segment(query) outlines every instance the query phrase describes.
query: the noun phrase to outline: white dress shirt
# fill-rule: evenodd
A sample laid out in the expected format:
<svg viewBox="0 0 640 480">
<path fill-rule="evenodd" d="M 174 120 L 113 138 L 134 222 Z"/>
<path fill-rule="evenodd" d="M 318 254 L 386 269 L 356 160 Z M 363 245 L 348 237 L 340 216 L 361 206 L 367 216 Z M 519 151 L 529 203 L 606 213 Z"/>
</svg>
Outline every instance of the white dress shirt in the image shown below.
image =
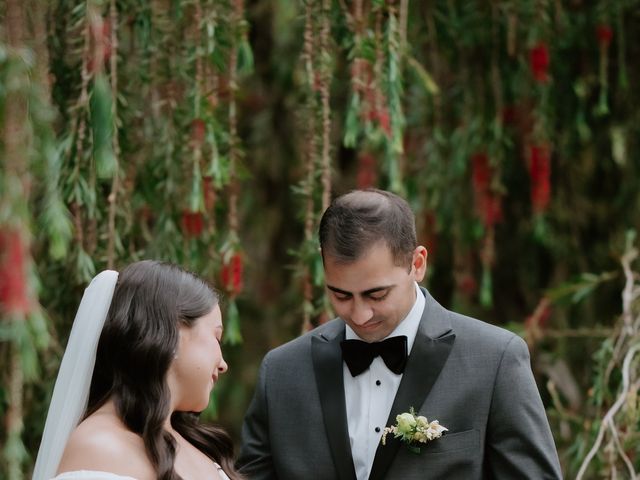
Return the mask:
<svg viewBox="0 0 640 480">
<path fill-rule="evenodd" d="M 368 479 L 378 445 L 395 397 L 403 374 L 395 374 L 387 368 L 382 358 L 378 356 L 373 361 L 368 369 L 354 378 L 343 361 L 343 372 L 347 418 L 349 435 L 353 460 L 358 480 L 364 480 Z M 416 300 L 412 308 L 407 315 L 388 337 L 407 335 L 407 349 L 410 354 L 425 305 L 425 299 L 416 282 Z M 363 340 L 346 324 L 345 338 Z"/>
</svg>

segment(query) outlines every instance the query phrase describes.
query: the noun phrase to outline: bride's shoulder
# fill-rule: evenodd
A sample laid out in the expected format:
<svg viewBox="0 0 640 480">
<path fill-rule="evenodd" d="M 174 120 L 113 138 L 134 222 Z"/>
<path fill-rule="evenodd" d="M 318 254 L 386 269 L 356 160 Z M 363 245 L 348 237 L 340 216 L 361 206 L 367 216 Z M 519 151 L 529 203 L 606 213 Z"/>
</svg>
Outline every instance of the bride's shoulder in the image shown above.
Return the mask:
<svg viewBox="0 0 640 480">
<path fill-rule="evenodd" d="M 67 443 L 58 471 L 74 473 L 83 471 L 93 474 L 97 472 L 107 472 L 140 480 L 155 478 L 155 473 L 146 455 L 142 439 L 136 434 L 128 430 L 115 416 L 99 414 L 94 414 L 83 421 L 72 433 Z M 58 479 L 88 478 L 84 477 L 63 477 Z M 97 477 L 101 478 L 114 478 L 112 477 Z M 123 458 L 128 460 L 122 463 Z"/>
</svg>

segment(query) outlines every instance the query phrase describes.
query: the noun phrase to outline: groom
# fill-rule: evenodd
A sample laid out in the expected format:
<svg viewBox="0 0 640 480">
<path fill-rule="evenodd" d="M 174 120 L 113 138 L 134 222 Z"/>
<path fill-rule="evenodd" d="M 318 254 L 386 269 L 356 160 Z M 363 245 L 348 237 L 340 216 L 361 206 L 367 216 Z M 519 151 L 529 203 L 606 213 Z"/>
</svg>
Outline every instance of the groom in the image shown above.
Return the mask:
<svg viewBox="0 0 640 480">
<path fill-rule="evenodd" d="M 414 216 L 407 202 L 394 194 L 378 190 L 354 191 L 336 199 L 322 216 L 319 234 L 329 298 L 338 318 L 268 353 L 262 362 L 255 394 L 243 424 L 243 442 L 239 463 L 241 470 L 249 479 L 440 479 L 561 479 L 556 449 L 530 367 L 528 349 L 521 338 L 505 330 L 443 309 L 419 283 L 424 277 L 427 266 L 427 249 L 417 244 Z M 436 420 L 447 429 L 443 436 L 421 444 L 417 454 L 392 435 L 387 435 L 385 446 L 380 441 L 385 427 L 396 424 L 396 416 L 413 408 L 430 422 Z"/>
</svg>

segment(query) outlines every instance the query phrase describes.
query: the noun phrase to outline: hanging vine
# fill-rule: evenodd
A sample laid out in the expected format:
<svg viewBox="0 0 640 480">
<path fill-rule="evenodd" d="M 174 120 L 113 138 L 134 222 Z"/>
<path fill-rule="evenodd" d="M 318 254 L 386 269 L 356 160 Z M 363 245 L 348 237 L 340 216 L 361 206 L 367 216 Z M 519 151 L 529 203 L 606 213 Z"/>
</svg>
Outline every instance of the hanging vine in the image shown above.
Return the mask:
<svg viewBox="0 0 640 480">
<path fill-rule="evenodd" d="M 266 350 L 325 321 L 330 316 L 316 231 L 318 221 L 332 196 L 355 187 L 380 187 L 403 193 L 417 214 L 419 241 L 429 247 L 428 287 L 440 302 L 462 312 L 498 323 L 528 337 L 538 378 L 558 378 L 554 362 L 566 361 L 566 378 L 542 390 L 568 477 L 576 473 L 592 448 L 584 474 L 628 475 L 639 470 L 635 432 L 621 421 L 632 413 L 636 354 L 625 364 L 628 343 L 605 342 L 592 363 L 584 360 L 612 330 L 612 301 L 606 296 L 573 301 L 611 276 L 583 273 L 608 270 L 612 252 L 627 228 L 637 228 L 638 129 L 637 54 L 639 0 L 584 2 L 498 0 L 487 4 L 460 1 L 326 0 L 244 2 L 239 0 L 55 0 L 51 2 L 0 0 L 0 125 L 0 355 L 7 366 L 0 385 L 0 411 L 8 428 L 0 441 L 6 446 L 0 476 L 26 475 L 38 443 L 45 403 L 81 291 L 95 272 L 147 257 L 177 262 L 203 275 L 225 294 L 225 341 L 237 343 L 242 329 L 246 352 L 227 347 L 240 381 L 218 391 L 223 399 L 233 391 L 233 402 L 219 404 L 222 419 L 236 436 L 256 365 Z M 568 402 L 567 384 L 598 393 Z M 629 402 L 605 418 L 625 390 Z M 628 390 L 622 381 L 622 371 L 629 371 Z M 295 252 L 295 266 L 289 265 L 287 252 Z M 567 300 L 553 288 L 572 291 Z M 546 353 L 552 365 L 537 366 Z"/>
</svg>

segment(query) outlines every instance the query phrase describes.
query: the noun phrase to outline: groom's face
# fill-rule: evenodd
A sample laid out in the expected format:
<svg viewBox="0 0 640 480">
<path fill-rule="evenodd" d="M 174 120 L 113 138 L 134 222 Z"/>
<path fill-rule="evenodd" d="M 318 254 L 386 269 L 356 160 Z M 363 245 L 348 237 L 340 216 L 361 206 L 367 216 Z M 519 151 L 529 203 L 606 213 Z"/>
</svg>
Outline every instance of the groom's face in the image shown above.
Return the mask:
<svg viewBox="0 0 640 480">
<path fill-rule="evenodd" d="M 382 340 L 390 334 L 406 316 L 414 304 L 416 296 L 415 283 L 421 281 L 425 274 L 427 253 L 425 247 L 419 246 L 414 250 L 411 265 L 396 265 L 390 250 L 384 242 L 377 242 L 355 261 L 347 263 L 337 261 L 330 255 L 324 254 L 325 279 L 329 298 L 336 314 L 348 324 L 361 339 L 370 342 Z"/>
</svg>

